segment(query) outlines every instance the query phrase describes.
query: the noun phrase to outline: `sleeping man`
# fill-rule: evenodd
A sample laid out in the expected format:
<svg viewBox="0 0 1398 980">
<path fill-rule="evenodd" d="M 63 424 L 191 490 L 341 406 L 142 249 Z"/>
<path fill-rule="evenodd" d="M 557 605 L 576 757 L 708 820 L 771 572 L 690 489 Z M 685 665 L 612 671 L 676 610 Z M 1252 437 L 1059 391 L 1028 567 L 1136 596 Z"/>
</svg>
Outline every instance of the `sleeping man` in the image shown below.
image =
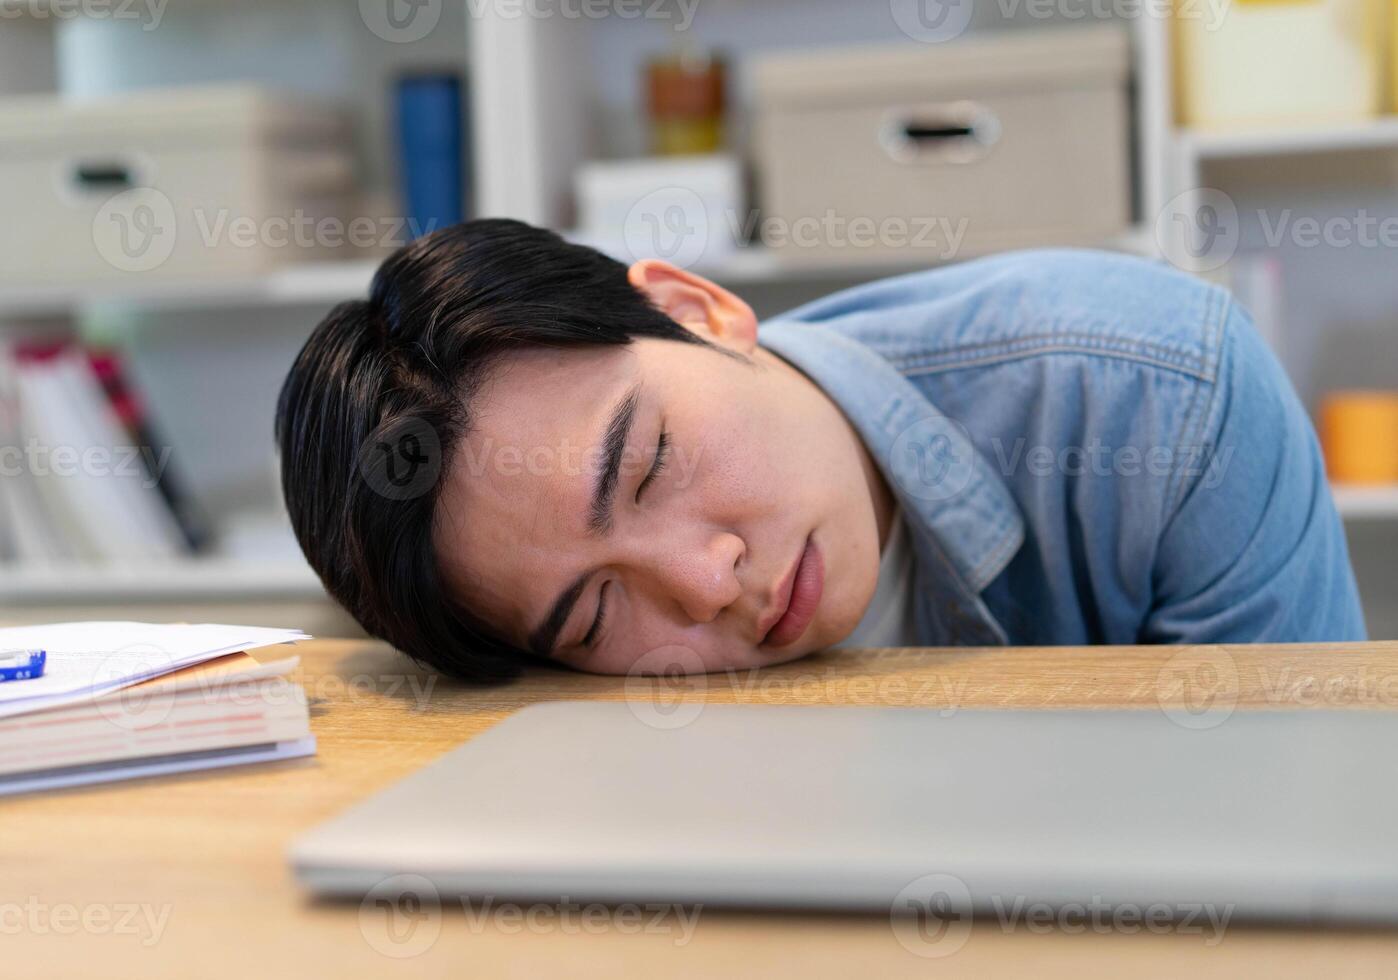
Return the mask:
<svg viewBox="0 0 1398 980">
<path fill-rule="evenodd" d="M 744 300 L 707 279 L 658 260 L 626 265 L 521 222 L 483 219 L 441 230 L 400 250 L 379 269 L 368 300 L 340 304 L 312 333 L 286 379 L 277 414 L 284 494 L 298 541 L 329 592 L 370 632 L 442 672 L 479 680 L 506 679 L 531 659 L 602 673 L 626 673 L 657 652 L 689 671 L 778 664 L 826 647 L 1343 641 L 1366 637 L 1356 586 L 1314 431 L 1276 360 L 1226 292 L 1156 263 L 1094 251 L 1024 251 L 875 282 L 806 305 L 760 325 Z"/>
</svg>

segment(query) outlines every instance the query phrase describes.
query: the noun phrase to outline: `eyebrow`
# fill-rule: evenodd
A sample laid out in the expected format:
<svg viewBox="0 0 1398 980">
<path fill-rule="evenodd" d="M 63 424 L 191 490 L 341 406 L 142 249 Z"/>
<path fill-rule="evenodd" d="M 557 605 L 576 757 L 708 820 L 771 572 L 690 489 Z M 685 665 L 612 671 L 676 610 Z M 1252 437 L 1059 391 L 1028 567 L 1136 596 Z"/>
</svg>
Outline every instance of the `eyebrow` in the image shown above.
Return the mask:
<svg viewBox="0 0 1398 980">
<path fill-rule="evenodd" d="M 602 442 L 602 465 L 594 485 L 588 520 L 588 532 L 594 534 L 606 534 L 611 526 L 614 499 L 626 446 L 636 417 L 641 387 L 638 383 L 622 396 L 613 409 Z M 588 571 L 582 574 L 560 593 L 541 624 L 529 635 L 528 644 L 536 655 L 547 658 L 552 654 L 560 632 L 570 616 L 592 573 Z"/>
</svg>

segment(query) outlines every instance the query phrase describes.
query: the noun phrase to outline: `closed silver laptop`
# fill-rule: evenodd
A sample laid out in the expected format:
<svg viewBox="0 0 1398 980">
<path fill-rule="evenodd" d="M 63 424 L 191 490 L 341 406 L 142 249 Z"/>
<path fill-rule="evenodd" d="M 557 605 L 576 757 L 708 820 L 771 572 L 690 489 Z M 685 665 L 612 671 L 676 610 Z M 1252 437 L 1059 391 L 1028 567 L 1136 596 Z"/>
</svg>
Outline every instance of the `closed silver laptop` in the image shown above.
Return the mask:
<svg viewBox="0 0 1398 980">
<path fill-rule="evenodd" d="M 663 902 L 742 906 L 897 910 L 899 903 L 982 912 L 1017 907 L 1104 906 L 1175 912 L 1206 905 L 1236 918 L 1398 921 L 1398 712 L 1236 712 L 1218 724 L 1193 728 L 1159 711 L 1026 711 L 678 704 L 665 715 L 647 703 L 554 702 L 528 707 L 438 761 L 309 833 L 290 849 L 296 874 L 314 892 L 362 896 L 397 875 L 421 876 L 438 894 L 517 901 Z"/>
</svg>

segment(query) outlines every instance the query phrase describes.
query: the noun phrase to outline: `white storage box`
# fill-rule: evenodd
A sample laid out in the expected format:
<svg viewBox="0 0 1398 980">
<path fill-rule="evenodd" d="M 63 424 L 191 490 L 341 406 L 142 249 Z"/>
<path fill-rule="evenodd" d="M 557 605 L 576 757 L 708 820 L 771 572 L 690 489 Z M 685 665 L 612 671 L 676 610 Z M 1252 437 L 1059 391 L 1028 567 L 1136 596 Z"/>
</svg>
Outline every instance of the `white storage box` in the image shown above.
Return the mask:
<svg viewBox="0 0 1398 980">
<path fill-rule="evenodd" d="M 658 257 L 682 267 L 713 268 L 735 252 L 743 222 L 743 175 L 739 160 L 727 154 L 639 158 L 614 161 L 594 161 L 581 164 L 574 177 L 579 220 L 577 237 L 625 262 Z"/>
<path fill-rule="evenodd" d="M 1110 25 L 1090 28 L 1031 31 L 963 42 L 770 56 L 755 64 L 755 149 L 763 217 L 758 238 L 794 261 L 808 257 L 825 262 L 949 260 L 1002 249 L 1047 244 L 1100 244 L 1127 228 L 1130 217 L 1128 79 L 1129 54 L 1126 33 Z"/>
<path fill-rule="evenodd" d="M 342 113 L 318 103 L 247 87 L 219 87 L 133 93 L 110 99 L 68 103 L 52 96 L 0 100 L 0 210 L 5 226 L 0 239 L 0 282 L 7 284 L 73 284 L 150 277 L 204 279 L 254 274 L 279 264 L 334 256 L 351 237 L 344 223 L 356 186 L 348 123 Z"/>
</svg>

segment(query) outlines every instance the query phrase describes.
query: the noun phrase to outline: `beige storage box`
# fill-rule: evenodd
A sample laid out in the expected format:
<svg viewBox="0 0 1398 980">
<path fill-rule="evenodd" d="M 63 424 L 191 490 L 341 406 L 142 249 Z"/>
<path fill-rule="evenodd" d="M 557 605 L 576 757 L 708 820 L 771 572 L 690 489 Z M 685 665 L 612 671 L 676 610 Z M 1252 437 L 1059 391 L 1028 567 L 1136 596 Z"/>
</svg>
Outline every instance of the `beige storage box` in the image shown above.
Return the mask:
<svg viewBox="0 0 1398 980">
<path fill-rule="evenodd" d="M 767 57 L 755 65 L 755 155 L 762 213 L 753 237 L 791 259 L 857 264 L 862 261 L 945 261 L 1003 249 L 1050 244 L 1102 244 L 1123 231 L 1130 222 L 1128 78 L 1129 51 L 1126 33 L 1110 25 L 1087 28 L 1031 31 L 939 45 L 906 45 Z"/>
<path fill-rule="evenodd" d="M 350 133 L 345 115 L 320 103 L 249 87 L 235 86 L 131 93 L 109 99 L 69 103 L 53 96 L 0 99 L 0 210 L 5 226 L 0 239 L 0 284 L 51 285 L 120 281 L 130 283 L 145 277 L 193 280 L 248 276 L 285 263 L 328 258 L 342 252 L 350 237 L 344 222 L 356 187 Z"/>
</svg>

